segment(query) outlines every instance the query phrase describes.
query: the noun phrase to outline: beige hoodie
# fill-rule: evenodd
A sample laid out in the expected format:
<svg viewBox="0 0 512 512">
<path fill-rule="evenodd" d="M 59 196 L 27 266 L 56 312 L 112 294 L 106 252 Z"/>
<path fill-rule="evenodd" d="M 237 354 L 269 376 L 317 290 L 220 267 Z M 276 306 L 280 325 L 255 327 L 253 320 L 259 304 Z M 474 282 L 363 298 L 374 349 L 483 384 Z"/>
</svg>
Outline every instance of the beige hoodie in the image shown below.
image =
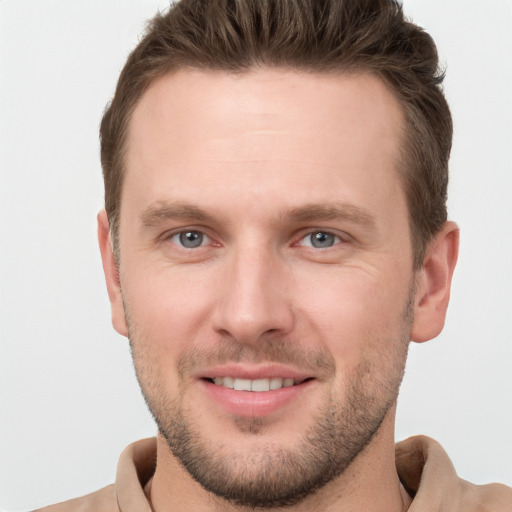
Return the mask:
<svg viewBox="0 0 512 512">
<path fill-rule="evenodd" d="M 396 445 L 396 463 L 397 471 L 402 483 L 413 499 L 409 512 L 512 512 L 512 489 L 502 484 L 492 484 L 481 486 L 474 485 L 458 477 L 450 460 L 443 448 L 435 441 L 424 436 L 419 436 L 408 439 Z M 117 470 L 116 483 L 86 496 L 41 509 L 35 512 L 153 512 L 144 491 L 144 487 L 154 472 L 156 461 L 156 439 L 152 438 L 139 441 L 128 446 L 121 455 Z"/>
</svg>

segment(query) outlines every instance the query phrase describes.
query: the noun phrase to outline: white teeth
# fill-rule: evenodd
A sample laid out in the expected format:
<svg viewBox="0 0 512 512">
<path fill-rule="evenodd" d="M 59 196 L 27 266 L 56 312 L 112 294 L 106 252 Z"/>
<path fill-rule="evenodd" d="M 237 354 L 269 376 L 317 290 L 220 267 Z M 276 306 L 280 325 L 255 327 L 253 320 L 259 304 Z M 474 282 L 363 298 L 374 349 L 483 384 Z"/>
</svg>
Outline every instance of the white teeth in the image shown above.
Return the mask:
<svg viewBox="0 0 512 512">
<path fill-rule="evenodd" d="M 276 377 L 271 379 L 270 380 L 270 389 L 273 390 L 280 389 L 282 386 L 283 388 L 283 379 L 278 377 Z"/>
<path fill-rule="evenodd" d="M 213 380 L 215 384 L 224 387 L 237 390 L 238 391 L 242 391 L 265 392 L 271 390 L 277 390 L 286 387 L 290 387 L 298 383 L 292 378 L 283 378 L 277 377 L 252 380 L 239 378 L 227 377 L 215 377 Z"/>
<path fill-rule="evenodd" d="M 247 379 L 234 378 L 234 384 L 233 388 L 236 390 L 241 391 L 251 391 L 251 380 Z"/>
<path fill-rule="evenodd" d="M 253 380 L 251 384 L 251 391 L 259 392 L 263 392 L 271 390 L 270 389 L 270 383 L 269 379 L 265 378 L 266 379 L 261 379 Z"/>
<path fill-rule="evenodd" d="M 222 385 L 229 388 L 234 388 L 234 379 L 231 377 L 224 377 L 223 380 L 223 384 L 220 385 Z"/>
<path fill-rule="evenodd" d="M 285 378 L 287 379 L 283 379 L 283 387 L 290 387 L 294 385 L 294 379 L 290 378 Z"/>
</svg>

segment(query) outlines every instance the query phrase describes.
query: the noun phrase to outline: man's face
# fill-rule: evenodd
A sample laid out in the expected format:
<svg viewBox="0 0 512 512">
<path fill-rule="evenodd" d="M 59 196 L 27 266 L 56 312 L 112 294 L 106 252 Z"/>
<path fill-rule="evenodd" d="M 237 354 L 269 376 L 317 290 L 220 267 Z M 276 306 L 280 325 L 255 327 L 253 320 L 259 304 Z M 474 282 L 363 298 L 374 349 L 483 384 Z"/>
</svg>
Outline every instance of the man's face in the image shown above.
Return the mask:
<svg viewBox="0 0 512 512">
<path fill-rule="evenodd" d="M 265 506 L 294 503 L 341 473 L 382 428 L 391 429 L 394 404 L 403 372 L 411 328 L 414 278 L 406 201 L 397 169 L 403 120 L 399 105 L 382 81 L 370 75 L 320 75 L 278 70 L 260 70 L 238 75 L 187 70 L 163 77 L 152 84 L 136 108 L 130 126 L 120 221 L 120 279 L 125 311 L 117 311 L 117 330 L 129 334 L 137 374 L 148 404 L 175 456 L 205 488 L 238 503 Z"/>
</svg>

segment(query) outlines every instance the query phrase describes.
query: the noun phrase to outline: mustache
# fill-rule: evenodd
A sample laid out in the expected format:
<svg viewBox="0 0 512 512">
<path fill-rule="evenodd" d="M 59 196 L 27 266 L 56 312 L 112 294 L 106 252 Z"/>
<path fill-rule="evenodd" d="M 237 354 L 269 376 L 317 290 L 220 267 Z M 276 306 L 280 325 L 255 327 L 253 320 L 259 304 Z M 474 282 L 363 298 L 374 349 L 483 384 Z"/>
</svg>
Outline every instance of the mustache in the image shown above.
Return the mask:
<svg viewBox="0 0 512 512">
<path fill-rule="evenodd" d="M 327 378 L 335 374 L 335 360 L 329 352 L 316 350 L 307 350 L 299 344 L 277 337 L 269 336 L 263 338 L 255 344 L 245 344 L 231 338 L 222 340 L 217 346 L 208 348 L 195 346 L 190 347 L 178 360 L 178 375 L 183 378 L 203 368 L 231 363 L 270 364 L 279 364 L 291 366 L 301 371 L 308 372 L 323 378 Z"/>
</svg>

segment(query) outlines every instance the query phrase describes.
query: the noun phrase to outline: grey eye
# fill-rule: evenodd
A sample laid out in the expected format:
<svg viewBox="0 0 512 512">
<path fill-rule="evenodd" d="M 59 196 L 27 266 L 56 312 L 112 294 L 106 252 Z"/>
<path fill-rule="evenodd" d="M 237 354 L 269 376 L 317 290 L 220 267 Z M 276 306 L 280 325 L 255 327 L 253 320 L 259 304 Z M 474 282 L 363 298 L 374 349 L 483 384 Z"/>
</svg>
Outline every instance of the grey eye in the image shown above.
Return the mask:
<svg viewBox="0 0 512 512">
<path fill-rule="evenodd" d="M 203 232 L 195 231 L 186 231 L 176 235 L 174 235 L 178 237 L 179 242 L 183 247 L 191 249 L 199 247 L 203 244 L 204 238 Z"/>
<path fill-rule="evenodd" d="M 319 231 L 321 232 L 316 232 L 309 235 L 305 238 L 309 238 L 309 245 L 316 248 L 325 248 L 332 247 L 340 239 L 336 235 L 327 232 L 323 232 Z"/>
</svg>

